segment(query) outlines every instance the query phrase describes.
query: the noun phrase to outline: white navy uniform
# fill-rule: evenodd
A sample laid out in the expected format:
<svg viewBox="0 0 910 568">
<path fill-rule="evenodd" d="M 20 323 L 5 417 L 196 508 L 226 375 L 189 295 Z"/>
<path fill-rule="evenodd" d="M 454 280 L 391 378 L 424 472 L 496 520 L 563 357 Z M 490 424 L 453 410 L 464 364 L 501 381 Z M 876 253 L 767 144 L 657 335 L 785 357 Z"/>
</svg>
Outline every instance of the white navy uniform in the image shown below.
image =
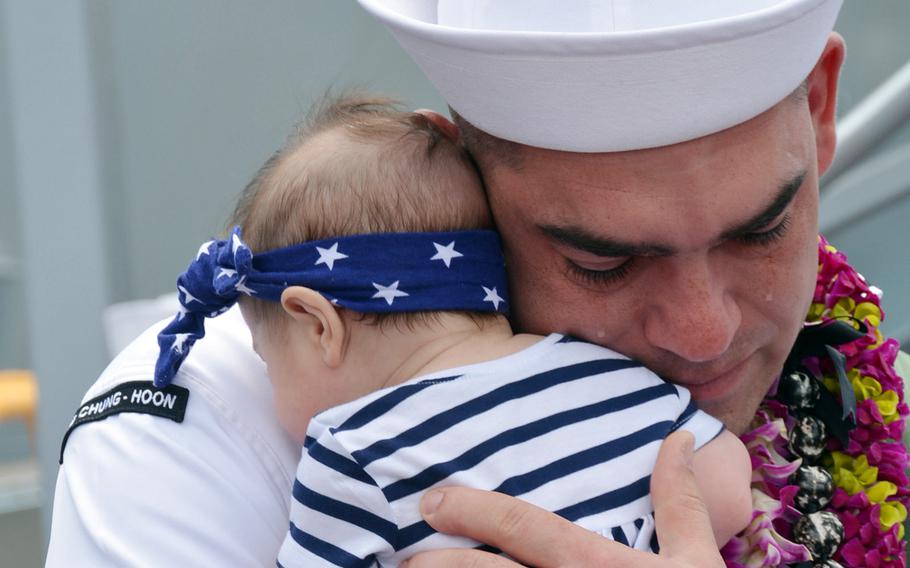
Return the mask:
<svg viewBox="0 0 910 568">
<path fill-rule="evenodd" d="M 421 550 L 480 545 L 476 542 L 435 532 L 421 519 L 417 505 L 422 494 L 434 486 L 459 485 L 494 490 L 525 499 L 607 537 L 642 550 L 657 550 L 649 489 L 650 478 L 662 440 L 678 427 L 693 432 L 698 449 L 724 431 L 722 423 L 695 408 L 686 389 L 667 383 L 635 361 L 602 347 L 553 333 L 525 350 L 497 360 L 429 374 L 322 412 L 312 419 L 293 490 L 290 529 L 279 554 L 279 565 L 286 568 L 328 566 L 356 567 L 395 566 Z"/>
<path fill-rule="evenodd" d="M 157 334 L 166 322 L 154 325 L 115 358 L 84 398 L 98 402 L 80 407 L 84 415 L 112 411 L 106 418 L 79 424 L 68 436 L 57 481 L 47 568 L 82 566 L 150 567 L 272 566 L 288 525 L 288 498 L 301 449 L 278 424 L 265 367 L 252 349 L 250 335 L 236 307 L 229 312 L 208 322 L 205 339 L 196 345 L 176 376 L 175 387 L 188 389 L 182 422 L 142 412 L 113 412 L 131 398 L 150 407 L 157 401 L 165 404 L 171 400 L 146 394 L 145 383 L 150 384 L 158 352 Z M 141 380 L 143 387 L 129 394 L 121 387 Z"/>
</svg>

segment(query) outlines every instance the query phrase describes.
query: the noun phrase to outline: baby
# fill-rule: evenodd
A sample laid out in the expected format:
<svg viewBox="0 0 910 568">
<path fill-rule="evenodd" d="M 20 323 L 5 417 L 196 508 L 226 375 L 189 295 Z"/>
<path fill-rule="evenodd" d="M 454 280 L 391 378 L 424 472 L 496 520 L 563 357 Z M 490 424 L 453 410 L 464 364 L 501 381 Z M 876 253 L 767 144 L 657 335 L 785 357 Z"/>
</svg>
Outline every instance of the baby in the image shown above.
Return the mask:
<svg viewBox="0 0 910 568">
<path fill-rule="evenodd" d="M 202 336 L 204 318 L 217 315 L 239 300 L 257 351 L 268 366 L 280 422 L 305 445 L 293 490 L 290 529 L 279 555 L 279 566 L 395 566 L 422 549 L 479 545 L 471 540 L 436 533 L 419 517 L 418 500 L 428 488 L 445 485 L 473 486 L 521 497 L 607 537 L 639 549 L 657 551 L 648 483 L 661 440 L 677 428 L 691 431 L 696 437 L 695 472 L 712 520 L 717 542 L 722 545 L 751 520 L 750 462 L 743 445 L 716 420 L 695 408 L 686 389 L 666 383 L 636 362 L 610 350 L 557 333 L 545 337 L 514 333 L 505 315 L 509 307 L 503 258 L 478 174 L 464 151 L 420 114 L 399 112 L 385 100 L 342 98 L 324 106 L 259 171 L 237 205 L 235 230 L 227 240 L 207 242 L 178 282 L 183 310 L 159 337 L 162 349 L 155 383 L 166 385 L 194 341 Z"/>
</svg>

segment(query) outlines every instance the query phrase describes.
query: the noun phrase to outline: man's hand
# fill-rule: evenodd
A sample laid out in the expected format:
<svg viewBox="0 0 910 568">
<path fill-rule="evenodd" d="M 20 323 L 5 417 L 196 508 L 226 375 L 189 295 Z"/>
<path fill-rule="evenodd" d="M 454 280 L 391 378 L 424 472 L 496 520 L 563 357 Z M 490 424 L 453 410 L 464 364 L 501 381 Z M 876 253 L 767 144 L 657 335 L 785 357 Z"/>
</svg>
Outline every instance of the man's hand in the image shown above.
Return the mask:
<svg viewBox="0 0 910 568">
<path fill-rule="evenodd" d="M 605 538 L 542 509 L 515 498 L 485 491 L 454 487 L 429 491 L 421 500 L 421 512 L 428 523 L 441 532 L 469 537 L 499 548 L 523 564 L 540 568 L 572 567 L 701 568 L 723 568 L 724 564 L 717 549 L 706 508 L 699 494 L 692 469 L 693 437 L 688 432 L 676 432 L 663 442 L 652 477 L 651 490 L 661 551 L 659 556 L 634 550 Z M 521 565 L 505 558 L 470 549 L 449 549 L 419 553 L 406 564 L 406 568 L 514 568 Z"/>
</svg>

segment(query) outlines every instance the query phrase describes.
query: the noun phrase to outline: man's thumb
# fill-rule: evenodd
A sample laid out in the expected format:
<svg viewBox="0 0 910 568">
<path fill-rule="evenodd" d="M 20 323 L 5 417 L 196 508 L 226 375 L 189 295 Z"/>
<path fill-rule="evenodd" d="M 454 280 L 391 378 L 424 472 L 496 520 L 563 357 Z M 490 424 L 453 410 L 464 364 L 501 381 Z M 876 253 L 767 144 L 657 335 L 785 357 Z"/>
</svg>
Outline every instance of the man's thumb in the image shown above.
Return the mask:
<svg viewBox="0 0 910 568">
<path fill-rule="evenodd" d="M 672 558 L 699 566 L 724 566 L 718 551 L 707 510 L 696 484 L 693 466 L 694 438 L 690 432 L 678 431 L 666 438 L 661 447 L 651 481 L 651 490 L 655 513 L 656 527 L 661 556 Z"/>
</svg>

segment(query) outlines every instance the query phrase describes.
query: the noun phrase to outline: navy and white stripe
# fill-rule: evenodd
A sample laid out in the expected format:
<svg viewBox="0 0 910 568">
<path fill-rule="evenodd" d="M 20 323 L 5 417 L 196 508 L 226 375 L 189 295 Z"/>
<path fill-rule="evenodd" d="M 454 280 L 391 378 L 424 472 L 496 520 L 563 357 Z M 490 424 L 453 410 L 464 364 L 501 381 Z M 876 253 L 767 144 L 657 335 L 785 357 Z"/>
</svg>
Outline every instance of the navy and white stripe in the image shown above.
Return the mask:
<svg viewBox="0 0 910 568">
<path fill-rule="evenodd" d="M 635 362 L 604 348 L 551 335 L 528 349 L 502 359 L 423 377 L 323 412 L 311 420 L 308 443 L 297 473 L 291 512 L 292 526 L 279 555 L 281 566 L 393 566 L 421 550 L 445 547 L 477 547 L 479 543 L 434 532 L 419 516 L 418 499 L 430 487 L 462 485 L 500 491 L 523 498 L 614 540 L 648 551 L 657 547 L 648 485 L 661 440 L 679 427 L 694 432 L 698 448 L 722 431 L 722 424 L 692 406 L 688 391 L 665 382 Z"/>
</svg>

